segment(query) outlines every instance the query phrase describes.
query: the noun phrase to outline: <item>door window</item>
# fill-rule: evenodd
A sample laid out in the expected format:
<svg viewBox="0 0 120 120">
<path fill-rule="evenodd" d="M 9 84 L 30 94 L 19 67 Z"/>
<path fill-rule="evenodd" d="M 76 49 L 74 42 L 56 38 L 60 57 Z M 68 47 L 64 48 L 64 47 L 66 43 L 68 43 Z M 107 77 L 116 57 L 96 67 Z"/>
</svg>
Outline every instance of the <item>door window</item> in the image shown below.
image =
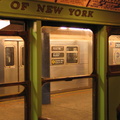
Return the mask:
<svg viewBox="0 0 120 120">
<path fill-rule="evenodd" d="M 67 49 L 67 58 L 66 59 L 67 63 L 78 63 L 78 47 L 76 46 L 68 46 Z"/>
<path fill-rule="evenodd" d="M 14 64 L 14 47 L 7 47 L 5 48 L 6 58 L 6 66 L 13 66 Z"/>
</svg>

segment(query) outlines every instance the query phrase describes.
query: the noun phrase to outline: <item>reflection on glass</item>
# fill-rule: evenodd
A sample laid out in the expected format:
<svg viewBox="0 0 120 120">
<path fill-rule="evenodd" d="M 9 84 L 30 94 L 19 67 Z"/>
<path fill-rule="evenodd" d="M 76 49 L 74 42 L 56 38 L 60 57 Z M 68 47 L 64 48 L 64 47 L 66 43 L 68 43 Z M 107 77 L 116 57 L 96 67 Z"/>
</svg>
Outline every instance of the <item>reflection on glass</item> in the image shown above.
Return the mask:
<svg viewBox="0 0 120 120">
<path fill-rule="evenodd" d="M 5 48 L 6 58 L 6 66 L 13 66 L 14 64 L 14 47 L 7 47 Z"/>
</svg>

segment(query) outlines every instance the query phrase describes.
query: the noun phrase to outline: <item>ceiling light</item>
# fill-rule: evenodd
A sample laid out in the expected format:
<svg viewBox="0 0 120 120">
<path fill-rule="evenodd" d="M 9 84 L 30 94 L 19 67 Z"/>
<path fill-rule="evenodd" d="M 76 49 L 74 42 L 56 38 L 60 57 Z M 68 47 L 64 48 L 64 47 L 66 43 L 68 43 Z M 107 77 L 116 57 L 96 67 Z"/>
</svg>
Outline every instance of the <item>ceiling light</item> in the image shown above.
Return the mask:
<svg viewBox="0 0 120 120">
<path fill-rule="evenodd" d="M 9 25 L 10 25 L 10 20 L 0 20 L 0 29 L 1 29 Z"/>
</svg>

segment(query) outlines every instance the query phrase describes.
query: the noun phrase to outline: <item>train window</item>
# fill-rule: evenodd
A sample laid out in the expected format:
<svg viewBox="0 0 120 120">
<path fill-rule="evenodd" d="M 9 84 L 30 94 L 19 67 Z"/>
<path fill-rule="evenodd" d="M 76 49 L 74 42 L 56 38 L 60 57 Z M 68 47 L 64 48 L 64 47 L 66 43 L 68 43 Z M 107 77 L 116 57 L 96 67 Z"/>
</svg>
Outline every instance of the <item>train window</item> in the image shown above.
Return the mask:
<svg viewBox="0 0 120 120">
<path fill-rule="evenodd" d="M 78 63 L 78 47 L 76 46 L 67 46 L 66 51 L 67 49 L 67 55 L 66 53 L 67 58 L 66 56 L 66 62 L 69 63 Z"/>
<path fill-rule="evenodd" d="M 109 38 L 109 65 L 120 65 L 120 35 L 111 35 Z"/>
<path fill-rule="evenodd" d="M 6 66 L 13 66 L 14 64 L 14 47 L 7 47 L 5 48 L 6 58 Z"/>
<path fill-rule="evenodd" d="M 92 73 L 93 69 L 93 41 L 93 34 L 92 30 L 83 28 L 60 27 L 59 27 L 43 26 L 42 29 L 42 57 L 42 75 L 43 79 L 45 77 L 54 79 L 56 81 L 52 82 L 43 84 L 42 89 L 43 100 L 43 104 L 48 104 L 52 102 L 57 102 L 50 98 L 53 97 L 49 95 L 52 93 L 56 93 L 69 91 L 81 89 L 86 88 L 90 88 L 92 91 L 92 79 L 90 78 L 85 78 L 81 79 L 77 78 L 70 79 L 70 81 L 66 81 L 68 80 L 72 77 L 89 75 Z M 50 111 L 53 111 L 58 112 L 53 104 L 50 105 L 52 106 L 41 106 L 43 107 L 42 111 L 43 116 L 47 116 L 44 114 L 49 113 L 45 110 L 49 108 Z M 90 103 L 92 105 L 92 95 L 90 92 L 89 97 L 91 99 L 87 99 L 85 102 L 86 98 L 85 98 L 81 96 L 80 96 L 85 103 L 86 104 Z M 66 104 L 68 103 L 68 99 L 62 101 L 60 100 L 58 104 L 62 105 L 63 104 L 61 103 Z M 92 119 L 92 107 L 92 106 L 89 107 L 90 113 L 89 119 L 93 120 Z M 65 117 L 63 117 L 64 115 L 62 111 L 61 112 L 63 119 L 67 120 L 66 114 L 64 109 Z M 76 101 L 74 97 L 69 98 L 73 98 L 72 103 L 72 104 L 77 102 Z M 77 118 L 79 119 L 81 115 L 84 111 L 81 111 Z M 49 118 L 56 119 L 48 115 L 52 115 L 52 113 L 48 112 L 51 114 L 47 114 Z M 71 114 L 71 110 L 66 109 L 67 113 Z M 65 81 L 59 81 L 59 78 L 62 78 L 62 76 Z M 64 79 L 64 78 L 68 78 L 69 79 Z M 71 118 L 74 119 L 74 118 L 75 117 Z M 77 101 L 80 102 L 82 101 Z"/>
<path fill-rule="evenodd" d="M 78 54 L 76 53 L 67 53 L 67 63 L 77 63 L 78 61 Z"/>
<path fill-rule="evenodd" d="M 58 27 L 44 26 L 43 25 L 42 30 L 43 52 L 43 71 L 47 69 L 48 69 L 49 73 L 50 73 L 50 77 L 61 77 L 79 75 L 87 75 L 92 73 L 93 67 L 92 61 L 93 57 L 93 34 L 92 30 L 84 28 L 80 28 L 64 27 Z"/>
<path fill-rule="evenodd" d="M 109 38 L 109 68 L 110 72 L 120 72 L 120 35 L 110 35 Z"/>
</svg>

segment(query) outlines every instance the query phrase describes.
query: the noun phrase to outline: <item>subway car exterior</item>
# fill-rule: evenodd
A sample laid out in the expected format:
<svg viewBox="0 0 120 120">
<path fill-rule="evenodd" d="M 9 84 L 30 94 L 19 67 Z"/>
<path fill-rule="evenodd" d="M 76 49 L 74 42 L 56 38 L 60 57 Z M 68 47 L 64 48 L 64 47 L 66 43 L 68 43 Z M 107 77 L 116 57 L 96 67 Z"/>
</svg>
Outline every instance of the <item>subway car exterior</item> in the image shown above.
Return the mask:
<svg viewBox="0 0 120 120">
<path fill-rule="evenodd" d="M 120 21 L 119 19 L 120 13 L 116 12 L 76 6 L 67 5 L 40 1 L 36 0 L 2 0 L 0 3 L 0 13 L 1 21 L 9 20 L 9 24 L 0 30 L 0 67 L 1 65 L 0 72 L 0 94 L 1 92 L 0 98 L 1 100 L 20 96 L 24 96 L 25 105 L 25 120 L 42 120 L 42 94 L 44 94 L 42 91 L 43 86 L 48 85 L 45 88 L 49 89 L 49 92 L 58 92 L 76 89 L 92 88 L 93 98 L 93 120 L 117 120 L 117 110 L 119 109 L 120 99 L 120 67 Z M 19 56 L 16 61 L 15 60 L 15 56 Z M 10 90 L 15 91 L 15 93 L 11 93 Z M 13 73 L 16 69 L 18 73 Z M 17 53 L 11 54 L 16 51 L 17 49 Z M 21 48 L 20 45 L 21 40 L 22 41 Z M 12 48 L 16 46 L 16 50 Z M 9 89 L 5 89 L 6 87 L 11 88 Z M 14 67 L 18 65 L 18 68 Z"/>
</svg>

